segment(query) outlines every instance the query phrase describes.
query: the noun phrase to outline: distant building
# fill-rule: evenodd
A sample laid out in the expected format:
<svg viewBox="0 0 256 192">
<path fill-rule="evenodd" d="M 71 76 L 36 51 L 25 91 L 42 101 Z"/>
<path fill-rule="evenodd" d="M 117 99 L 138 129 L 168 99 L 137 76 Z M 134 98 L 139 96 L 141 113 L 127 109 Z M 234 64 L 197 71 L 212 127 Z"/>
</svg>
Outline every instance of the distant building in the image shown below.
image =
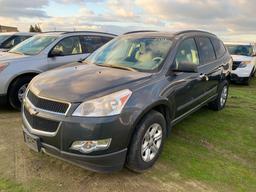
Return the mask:
<svg viewBox="0 0 256 192">
<path fill-rule="evenodd" d="M 0 25 L 0 32 L 18 32 L 18 28 L 17 27 L 5 26 Z"/>
</svg>

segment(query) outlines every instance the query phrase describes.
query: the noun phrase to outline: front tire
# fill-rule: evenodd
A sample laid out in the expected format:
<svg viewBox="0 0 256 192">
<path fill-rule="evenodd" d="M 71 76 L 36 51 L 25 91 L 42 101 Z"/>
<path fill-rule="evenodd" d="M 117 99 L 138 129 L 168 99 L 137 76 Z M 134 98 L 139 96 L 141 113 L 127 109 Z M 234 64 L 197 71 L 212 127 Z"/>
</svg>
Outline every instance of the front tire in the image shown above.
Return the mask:
<svg viewBox="0 0 256 192">
<path fill-rule="evenodd" d="M 151 111 L 143 118 L 136 128 L 133 138 L 132 138 L 128 153 L 127 158 L 126 166 L 131 170 L 135 172 L 141 173 L 152 167 L 159 157 L 161 153 L 163 146 L 164 139 L 166 136 L 166 121 L 163 115 L 156 111 Z"/>
<path fill-rule="evenodd" d="M 20 110 L 22 101 L 23 98 L 27 87 L 29 83 L 32 79 L 34 77 L 20 77 L 22 78 L 18 78 L 11 84 L 8 95 L 9 99 L 9 102 L 11 106 L 15 109 Z"/>
<path fill-rule="evenodd" d="M 229 86 L 228 81 L 224 81 L 219 88 L 219 90 L 217 98 L 213 101 L 208 104 L 208 106 L 210 109 L 218 111 L 223 109 L 225 107 L 228 97 L 229 90 Z"/>
</svg>

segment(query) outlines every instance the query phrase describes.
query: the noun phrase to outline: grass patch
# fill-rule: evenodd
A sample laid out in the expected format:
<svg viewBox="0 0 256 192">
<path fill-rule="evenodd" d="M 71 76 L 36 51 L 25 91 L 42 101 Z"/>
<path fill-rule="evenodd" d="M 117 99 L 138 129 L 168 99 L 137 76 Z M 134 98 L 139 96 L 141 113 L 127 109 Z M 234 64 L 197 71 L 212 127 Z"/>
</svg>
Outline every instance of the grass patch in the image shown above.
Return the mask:
<svg viewBox="0 0 256 192">
<path fill-rule="evenodd" d="M 256 187 L 256 127 L 255 123 L 256 115 L 256 84 L 255 80 L 251 86 L 238 86 L 232 85 L 230 89 L 230 94 L 227 106 L 224 111 L 216 112 L 212 111 L 206 108 L 202 109 L 185 120 L 173 128 L 173 134 L 167 139 L 161 159 L 163 163 L 176 170 L 183 178 L 204 182 L 221 191 L 255 191 Z M 168 180 L 168 176 L 162 175 L 158 176 L 164 180 Z"/>
<path fill-rule="evenodd" d="M 0 177 L 0 192 L 27 192 L 27 190 L 25 190 L 22 186 L 22 185 L 16 183 L 5 179 L 1 179 Z"/>
<path fill-rule="evenodd" d="M 49 191 L 59 192 L 64 191 L 88 191 L 92 192 L 105 191 L 134 191 L 138 192 L 147 191 L 225 191 L 238 191 L 255 192 L 256 186 L 256 127 L 255 123 L 256 117 L 256 82 L 255 79 L 251 86 L 245 86 L 231 85 L 229 99 L 226 108 L 219 112 L 212 111 L 206 108 L 200 110 L 181 122 L 173 128 L 171 136 L 166 140 L 163 152 L 160 159 L 154 168 L 143 174 L 135 174 L 125 169 L 117 173 L 109 174 L 98 174 L 85 170 L 48 156 L 34 153 L 27 148 L 24 143 L 21 128 L 20 114 L 7 108 L 0 110 L 0 192 Z"/>
</svg>

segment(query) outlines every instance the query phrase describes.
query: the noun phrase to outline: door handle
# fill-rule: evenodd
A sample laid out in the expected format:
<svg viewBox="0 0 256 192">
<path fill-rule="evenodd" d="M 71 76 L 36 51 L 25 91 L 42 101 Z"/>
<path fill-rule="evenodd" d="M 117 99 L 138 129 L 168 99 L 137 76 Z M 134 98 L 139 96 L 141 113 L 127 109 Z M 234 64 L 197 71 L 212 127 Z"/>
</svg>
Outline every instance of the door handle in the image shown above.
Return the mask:
<svg viewBox="0 0 256 192">
<path fill-rule="evenodd" d="M 199 75 L 199 78 L 204 81 L 209 81 L 209 77 L 205 74 L 204 75 L 203 73 Z"/>
</svg>

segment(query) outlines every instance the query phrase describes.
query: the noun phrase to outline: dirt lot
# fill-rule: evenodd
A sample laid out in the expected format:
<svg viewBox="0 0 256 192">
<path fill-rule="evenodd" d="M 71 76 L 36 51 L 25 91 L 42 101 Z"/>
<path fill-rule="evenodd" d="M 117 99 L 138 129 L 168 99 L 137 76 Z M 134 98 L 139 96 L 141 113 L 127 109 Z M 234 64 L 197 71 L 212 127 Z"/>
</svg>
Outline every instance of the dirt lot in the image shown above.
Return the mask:
<svg viewBox="0 0 256 192">
<path fill-rule="evenodd" d="M 211 111 L 206 108 L 202 109 L 175 127 L 172 134 L 165 143 L 165 147 L 161 158 L 153 169 L 144 174 L 134 174 L 125 169 L 120 172 L 111 174 L 101 174 L 90 172 L 64 162 L 42 154 L 38 154 L 29 150 L 24 144 L 21 129 L 21 125 L 20 114 L 6 107 L 0 106 L 0 191 L 112 191 L 155 191 L 254 191 L 256 187 L 256 127 L 255 123 L 256 115 L 256 81 L 249 87 L 245 86 L 232 86 L 228 106 L 224 111 L 216 112 Z"/>
</svg>

